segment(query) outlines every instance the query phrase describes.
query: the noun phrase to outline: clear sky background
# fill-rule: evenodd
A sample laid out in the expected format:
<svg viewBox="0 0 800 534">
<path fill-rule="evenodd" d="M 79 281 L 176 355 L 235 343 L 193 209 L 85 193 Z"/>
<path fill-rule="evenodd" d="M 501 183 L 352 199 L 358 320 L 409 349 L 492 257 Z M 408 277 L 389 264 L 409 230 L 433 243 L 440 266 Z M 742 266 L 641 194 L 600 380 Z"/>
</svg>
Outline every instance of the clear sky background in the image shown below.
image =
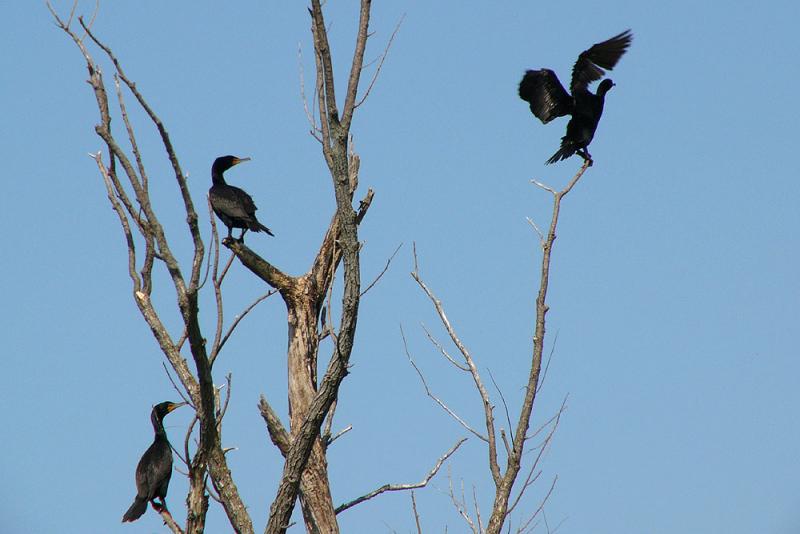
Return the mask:
<svg viewBox="0 0 800 534">
<path fill-rule="evenodd" d="M 352 127 L 362 160 L 361 185 L 376 189 L 375 201 L 361 229 L 364 280 L 371 281 L 400 242 L 404 244 L 381 283 L 364 298 L 350 375 L 342 387 L 335 428 L 354 427 L 330 449 L 333 498 L 338 504 L 388 482 L 415 482 L 466 432 L 428 399 L 404 354 L 399 325 L 433 389 L 474 426 L 481 425 L 481 403 L 468 378 L 444 364 L 420 329 L 421 322 L 445 340 L 431 305 L 411 280 L 411 243 L 416 242 L 424 278 L 441 299 L 487 380 L 490 370 L 511 405 L 518 405 L 529 364 L 540 253 L 536 236 L 524 218 L 548 221 L 550 196 L 528 183 L 532 177 L 562 187 L 580 166 L 577 157 L 549 167 L 542 164 L 558 147 L 566 119 L 542 126 L 515 93 L 525 68 L 552 67 L 565 83 L 579 51 L 631 27 L 635 42 L 611 75 L 615 81 L 592 150 L 596 163 L 564 202 L 551 279 L 548 350 L 559 336 L 533 424 L 547 420 L 568 394 L 567 408 L 538 484 L 520 507 L 530 514 L 555 476 L 559 482 L 545 509 L 549 523 L 565 534 L 800 533 L 800 350 L 800 252 L 797 85 L 800 73 L 797 2 L 638 2 L 433 2 L 395 0 L 374 3 L 368 61 L 379 56 L 399 18 L 406 16 L 377 84 Z M 177 398 L 162 368 L 163 358 L 132 300 L 122 235 L 89 152 L 103 148 L 93 131 L 98 115 L 82 58 L 40 2 L 6 2 L 1 56 L 3 194 L 1 198 L 3 360 L 0 531 L 7 533 L 166 532 L 152 510 L 131 526 L 119 522 L 133 498 L 135 464 L 152 439 L 148 411 L 155 402 Z M 203 205 L 213 158 L 228 153 L 254 158 L 228 175 L 252 194 L 276 237 L 249 234 L 248 244 L 288 273 L 305 272 L 334 210 L 332 186 L 318 145 L 309 134 L 299 89 L 298 44 L 307 81 L 314 75 L 309 19 L 303 2 L 103 1 L 94 26 L 166 123 L 198 204 Z M 218 384 L 231 372 L 234 388 L 224 433 L 233 472 L 257 528 L 262 530 L 283 464 L 255 407 L 262 392 L 285 415 L 285 306 L 273 297 L 249 315 L 214 367 Z M 152 128 L 139 115 L 140 138 L 158 208 L 183 259 L 189 251 L 174 182 Z M 343 532 L 411 532 L 414 528 L 408 493 L 379 497 L 340 515 Z M 474 487 L 486 518 L 493 493 L 483 444 L 472 438 L 449 463 L 454 484 Z M 448 497 L 446 468 L 417 499 L 425 532 L 466 532 Z M 354 43 L 356 2 L 328 2 L 328 23 L 341 87 Z M 237 263 L 225 283 L 228 319 L 265 290 L 263 285 Z M 182 523 L 186 482 L 175 473 L 167 502 Z M 180 442 L 192 415 L 185 407 L 166 419 L 172 442 Z M 229 531 L 219 506 L 212 503 L 208 532 Z M 202 316 L 209 333 L 214 315 L 206 299 Z M 160 286 L 164 304 L 170 304 L 172 289 Z M 79 13 L 90 14 L 94 2 L 80 2 Z M 56 1 L 56 8 L 65 15 L 71 2 Z"/>
</svg>

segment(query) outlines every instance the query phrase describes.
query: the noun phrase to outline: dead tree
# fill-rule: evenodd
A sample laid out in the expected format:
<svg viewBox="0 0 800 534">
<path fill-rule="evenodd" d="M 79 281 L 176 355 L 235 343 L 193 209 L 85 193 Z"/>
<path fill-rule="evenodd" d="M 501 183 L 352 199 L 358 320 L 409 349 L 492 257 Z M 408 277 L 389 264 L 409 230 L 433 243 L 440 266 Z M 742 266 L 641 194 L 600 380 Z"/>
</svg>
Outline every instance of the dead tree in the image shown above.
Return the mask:
<svg viewBox="0 0 800 534">
<path fill-rule="evenodd" d="M 216 330 L 210 347 L 200 326 L 198 302 L 206 247 L 202 240 L 195 203 L 166 128 L 131 79 L 127 77 L 117 56 L 93 33 L 91 21 L 74 21 L 75 6 L 67 18 L 62 18 L 50 8 L 58 26 L 70 37 L 85 59 L 101 119 L 94 129 L 105 145 L 105 153 L 93 154 L 126 241 L 133 299 L 160 346 L 196 414 L 198 443 L 190 455 L 189 444 L 194 422 L 187 435 L 184 451 L 190 485 L 185 533 L 203 533 L 209 503 L 208 491 L 221 503 L 235 532 L 248 534 L 255 531 L 227 464 L 221 435 L 226 403 L 220 403 L 212 372 L 218 354 L 242 316 L 238 317 L 223 336 L 222 281 L 232 262 L 220 270 L 217 245 L 212 278 L 217 308 Z M 241 263 L 280 294 L 287 308 L 290 419 L 288 431 L 263 395 L 259 407 L 272 439 L 286 459 L 283 474 L 270 509 L 267 533 L 285 532 L 299 495 L 307 532 L 339 532 L 328 480 L 326 453 L 339 389 L 346 374 L 356 328 L 361 290 L 358 227 L 370 207 L 374 192 L 368 191 L 354 210 L 353 197 L 358 185 L 359 158 L 353 150 L 350 128 L 356 108 L 362 103 L 358 91 L 369 27 L 371 0 L 361 0 L 355 49 L 342 107 L 337 103 L 331 54 L 320 0 L 312 0 L 310 12 L 316 67 L 316 90 L 319 124 L 314 123 L 312 133 L 320 142 L 334 187 L 337 207 L 313 262 L 306 274 L 290 276 L 240 242 L 225 239 L 223 243 Z M 193 246 L 190 268 L 187 272 L 172 253 L 171 241 L 151 203 L 148 177 L 124 100 L 125 89 L 156 128 L 174 172 Z M 167 270 L 176 296 L 177 310 L 183 322 L 181 332 L 169 332 L 163 319 L 169 310 L 157 310 L 153 303 L 153 269 L 161 265 Z M 343 266 L 343 289 L 338 328 L 329 322 L 320 326 L 320 313 L 341 262 Z M 113 64 L 115 104 L 111 102 L 101 66 L 92 56 L 95 47 Z M 321 381 L 317 379 L 317 357 L 321 339 L 332 341 L 332 357 Z M 112 105 L 119 106 L 125 134 L 112 129 Z M 167 512 L 161 513 L 173 532 L 184 531 Z M 245 314 L 273 292 L 266 293 L 245 310 Z M 119 136 L 126 137 L 129 149 L 124 148 Z M 326 416 L 329 423 L 321 431 Z"/>
<path fill-rule="evenodd" d="M 489 471 L 495 486 L 493 503 L 488 522 L 484 526 L 476 497 L 474 511 L 470 512 L 463 495 L 459 498 L 451 485 L 449 494 L 454 505 L 473 533 L 499 534 L 526 492 L 541 476 L 540 461 L 550 443 L 565 405 L 538 430 L 530 433 L 530 425 L 537 393 L 541 385 L 542 363 L 545 339 L 546 314 L 549 308 L 546 302 L 550 273 L 551 256 L 563 197 L 571 191 L 591 164 L 591 160 L 587 160 L 564 189 L 558 191 L 538 182 L 533 183 L 553 195 L 553 209 L 548 230 L 545 234 L 529 219 L 530 223 L 538 235 L 542 252 L 542 262 L 539 276 L 540 284 L 535 303 L 536 316 L 532 351 L 524 398 L 519 408 L 519 416 L 513 429 L 506 400 L 498 389 L 508 422 L 510 436 L 496 424 L 493 403 L 475 359 L 461 339 L 447 317 L 442 303 L 427 286 L 420 274 L 415 250 L 413 278 L 431 302 L 447 334 L 460 355 L 457 360 L 426 330 L 426 335 L 439 352 L 457 369 L 470 375 L 482 404 L 484 432 L 472 426 L 432 392 L 422 372 L 413 360 L 406 346 L 406 352 L 428 395 L 465 429 L 487 445 Z M 555 478 L 536 509 L 525 519 L 520 521 L 516 531 L 520 534 L 532 529 L 555 485 Z M 523 467 L 527 468 L 527 474 L 514 495 L 513 490 Z M 534 451 L 529 466 L 523 466 L 526 452 Z M 540 439 L 535 446 L 528 446 L 533 439 Z M 505 466 L 500 465 L 504 451 Z"/>
</svg>

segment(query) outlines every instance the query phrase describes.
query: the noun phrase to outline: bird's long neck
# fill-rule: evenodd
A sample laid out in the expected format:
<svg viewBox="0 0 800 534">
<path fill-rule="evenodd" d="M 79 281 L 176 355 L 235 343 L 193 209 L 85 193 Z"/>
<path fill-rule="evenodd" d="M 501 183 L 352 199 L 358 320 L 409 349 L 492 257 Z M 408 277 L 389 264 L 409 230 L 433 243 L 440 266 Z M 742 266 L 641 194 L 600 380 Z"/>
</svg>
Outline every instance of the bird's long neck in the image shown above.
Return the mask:
<svg viewBox="0 0 800 534">
<path fill-rule="evenodd" d="M 226 185 L 223 175 L 223 171 L 215 167 L 212 167 L 212 183 L 215 185 Z"/>
<path fill-rule="evenodd" d="M 153 427 L 156 440 L 167 440 L 167 437 L 162 421 L 154 411 L 151 415 L 151 420 Z"/>
</svg>

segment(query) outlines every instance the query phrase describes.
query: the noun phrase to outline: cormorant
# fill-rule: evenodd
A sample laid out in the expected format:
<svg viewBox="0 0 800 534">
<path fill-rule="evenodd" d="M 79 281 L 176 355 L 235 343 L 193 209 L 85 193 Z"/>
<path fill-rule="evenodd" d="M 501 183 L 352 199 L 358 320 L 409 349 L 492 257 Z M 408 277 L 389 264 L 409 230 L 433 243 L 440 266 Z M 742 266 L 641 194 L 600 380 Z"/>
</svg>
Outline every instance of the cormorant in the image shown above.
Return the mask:
<svg viewBox="0 0 800 534">
<path fill-rule="evenodd" d="M 627 30 L 582 52 L 573 67 L 569 94 L 564 88 L 553 71 L 549 69 L 527 70 L 519 86 L 519 97 L 530 104 L 531 112 L 545 124 L 557 117 L 568 115 L 572 116 L 567 126 L 566 134 L 562 139 L 560 148 L 546 163 L 551 164 L 569 157 L 577 152 L 583 159 L 592 161 L 587 149 L 593 137 L 603 110 L 605 94 L 615 85 L 611 79 L 604 79 L 599 85 L 596 94 L 590 93 L 588 85 L 604 76 L 604 69 L 612 70 L 632 42 L 632 32 Z"/>
<path fill-rule="evenodd" d="M 147 508 L 147 503 L 151 502 L 154 509 L 160 512 L 167 509 L 165 500 L 172 471 L 172 451 L 163 424 L 163 418 L 173 410 L 185 404 L 166 401 L 154 406 L 151 413 L 151 421 L 154 429 L 155 437 L 153 442 L 140 459 L 136 469 L 136 477 L 137 495 L 133 503 L 122 518 L 122 522 L 133 522 L 143 515 Z M 155 501 L 157 497 L 161 500 L 160 504 Z"/>
<path fill-rule="evenodd" d="M 257 208 L 251 197 L 244 190 L 227 184 L 224 179 L 223 173 L 230 168 L 242 162 L 250 160 L 250 158 L 240 158 L 230 155 L 216 158 L 212 166 L 212 180 L 213 184 L 209 191 L 209 197 L 213 211 L 228 228 L 228 238 L 232 238 L 232 228 L 239 228 L 243 229 L 238 241 L 243 242 L 244 234 L 248 229 L 257 232 L 264 231 L 269 235 L 274 236 L 270 229 L 260 223 L 257 219 L 255 213 Z"/>
</svg>

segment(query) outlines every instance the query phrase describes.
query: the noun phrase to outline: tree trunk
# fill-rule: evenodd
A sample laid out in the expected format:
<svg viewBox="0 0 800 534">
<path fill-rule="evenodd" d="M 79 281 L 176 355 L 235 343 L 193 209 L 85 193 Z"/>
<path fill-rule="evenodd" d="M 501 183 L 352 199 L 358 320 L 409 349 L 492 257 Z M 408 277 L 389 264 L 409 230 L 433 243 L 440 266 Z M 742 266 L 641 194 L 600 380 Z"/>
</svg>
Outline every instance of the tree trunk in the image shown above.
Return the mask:
<svg viewBox="0 0 800 534">
<path fill-rule="evenodd" d="M 305 276 L 298 279 L 293 295 L 287 295 L 288 324 L 289 328 L 288 353 L 288 390 L 291 434 L 293 438 L 307 416 L 310 405 L 317 393 L 317 375 L 318 335 L 317 326 L 320 307 L 323 296 L 318 294 L 310 276 Z M 335 534 L 339 532 L 328 480 L 326 456 L 319 437 L 317 437 L 314 444 L 307 464 L 301 476 L 300 487 L 303 513 L 307 532 L 312 533 Z"/>
</svg>

